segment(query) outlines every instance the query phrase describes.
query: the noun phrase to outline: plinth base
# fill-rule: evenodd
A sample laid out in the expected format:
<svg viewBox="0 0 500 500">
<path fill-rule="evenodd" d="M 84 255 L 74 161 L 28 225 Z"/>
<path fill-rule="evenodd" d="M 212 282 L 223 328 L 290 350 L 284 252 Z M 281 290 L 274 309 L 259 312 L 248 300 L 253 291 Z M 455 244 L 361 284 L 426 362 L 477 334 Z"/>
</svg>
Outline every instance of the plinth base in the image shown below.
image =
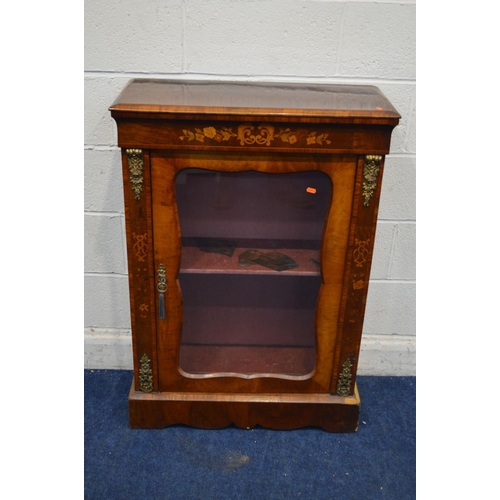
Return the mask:
<svg viewBox="0 0 500 500">
<path fill-rule="evenodd" d="M 130 427 L 135 428 L 160 428 L 175 424 L 183 424 L 199 428 L 212 429 L 222 428 L 234 424 L 239 427 L 249 429 L 257 425 L 267 428 L 284 430 L 312 426 L 321 428 L 329 432 L 352 432 L 357 430 L 359 417 L 360 400 L 356 385 L 354 395 L 346 397 L 324 394 L 238 394 L 216 393 L 187 393 L 167 392 L 145 393 L 136 391 L 132 383 L 129 398 Z"/>
</svg>

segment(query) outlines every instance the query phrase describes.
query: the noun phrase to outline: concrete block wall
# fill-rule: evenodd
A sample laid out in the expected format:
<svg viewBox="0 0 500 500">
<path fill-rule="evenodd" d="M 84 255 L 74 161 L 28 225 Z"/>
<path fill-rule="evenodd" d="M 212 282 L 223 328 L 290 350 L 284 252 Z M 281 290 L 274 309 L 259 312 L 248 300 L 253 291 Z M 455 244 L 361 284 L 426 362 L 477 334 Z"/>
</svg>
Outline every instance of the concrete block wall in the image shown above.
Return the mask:
<svg viewBox="0 0 500 500">
<path fill-rule="evenodd" d="M 415 375 L 415 241 L 416 233 L 415 190 L 416 164 L 415 2 L 411 0 L 346 1 L 312 0 L 151 0 L 147 2 L 136 0 L 87 0 L 85 4 L 85 235 L 85 368 L 132 368 L 124 216 L 120 159 L 115 126 L 107 109 L 130 78 L 138 77 L 219 80 L 373 84 L 380 88 L 402 115 L 401 124 L 393 131 L 391 153 L 387 157 L 359 368 L 359 374 L 382 375 Z"/>
</svg>

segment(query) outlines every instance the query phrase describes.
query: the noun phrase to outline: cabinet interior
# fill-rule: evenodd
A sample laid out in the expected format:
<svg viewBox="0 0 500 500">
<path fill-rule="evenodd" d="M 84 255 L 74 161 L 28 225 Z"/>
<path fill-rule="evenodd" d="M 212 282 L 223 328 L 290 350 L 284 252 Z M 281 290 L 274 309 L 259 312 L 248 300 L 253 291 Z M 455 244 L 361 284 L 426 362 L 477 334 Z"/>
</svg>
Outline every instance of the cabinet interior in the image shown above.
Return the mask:
<svg viewBox="0 0 500 500">
<path fill-rule="evenodd" d="M 182 245 L 179 279 L 184 310 L 179 361 L 179 366 L 187 376 L 202 377 L 231 375 L 304 377 L 314 370 L 316 351 L 315 316 L 317 298 L 321 282 L 321 243 L 332 196 L 332 180 L 323 172 L 311 171 L 274 174 L 251 171 L 237 172 L 220 172 L 187 167 L 177 175 L 175 186 Z"/>
</svg>

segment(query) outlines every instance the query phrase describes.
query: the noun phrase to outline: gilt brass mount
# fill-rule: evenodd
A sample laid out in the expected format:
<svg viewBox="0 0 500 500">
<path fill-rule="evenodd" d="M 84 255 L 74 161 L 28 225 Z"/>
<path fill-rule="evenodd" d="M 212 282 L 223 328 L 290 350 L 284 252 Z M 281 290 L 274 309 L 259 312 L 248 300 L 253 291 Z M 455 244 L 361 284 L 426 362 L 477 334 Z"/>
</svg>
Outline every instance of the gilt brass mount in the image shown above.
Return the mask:
<svg viewBox="0 0 500 500">
<path fill-rule="evenodd" d="M 139 376 L 139 386 L 141 391 L 146 392 L 152 392 L 153 388 L 153 383 L 152 370 L 150 366 L 150 360 L 146 354 L 143 355 L 140 361 Z"/>
<path fill-rule="evenodd" d="M 345 397 L 349 396 L 350 392 L 351 385 L 352 379 L 352 373 L 353 363 L 351 359 L 347 359 L 344 363 L 342 367 L 342 371 L 339 378 L 337 385 L 337 394 L 341 396 Z"/>
<path fill-rule="evenodd" d="M 382 160 L 382 156 L 376 155 L 366 155 L 363 170 L 363 174 L 364 180 L 362 188 L 364 201 L 363 206 L 368 207 L 371 199 L 376 189 L 377 185 L 377 180 L 380 169 L 381 162 Z"/>
<path fill-rule="evenodd" d="M 128 166 L 130 173 L 130 181 L 132 189 L 135 195 L 135 200 L 140 200 L 141 193 L 142 191 L 144 178 L 143 177 L 143 169 L 144 165 L 143 152 L 141 149 L 127 149 L 126 151 Z"/>
</svg>

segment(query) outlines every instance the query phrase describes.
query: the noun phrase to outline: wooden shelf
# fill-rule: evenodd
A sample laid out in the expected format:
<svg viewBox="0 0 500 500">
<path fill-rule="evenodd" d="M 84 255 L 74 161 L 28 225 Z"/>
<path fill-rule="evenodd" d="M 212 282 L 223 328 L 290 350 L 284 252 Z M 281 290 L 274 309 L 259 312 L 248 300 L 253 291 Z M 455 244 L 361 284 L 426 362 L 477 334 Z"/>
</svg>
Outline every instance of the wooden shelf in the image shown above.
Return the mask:
<svg viewBox="0 0 500 500">
<path fill-rule="evenodd" d="M 198 378 L 229 376 L 245 376 L 249 379 L 254 373 L 263 376 L 303 377 L 311 373 L 314 368 L 315 358 L 315 347 L 272 347 L 248 346 L 180 345 L 180 368 L 188 375 Z"/>
<path fill-rule="evenodd" d="M 320 260 L 319 250 L 287 249 L 268 249 L 256 248 L 264 253 L 272 251 L 283 253 L 296 261 L 299 267 L 283 271 L 278 271 L 256 264 L 246 267 L 239 266 L 238 261 L 238 256 L 248 248 L 236 248 L 231 258 L 226 255 L 205 252 L 200 250 L 197 247 L 187 246 L 182 248 L 182 255 L 181 260 L 180 273 L 205 274 L 244 274 L 277 275 L 281 274 L 303 276 L 317 276 L 320 274 L 319 265 L 314 263 Z"/>
</svg>

